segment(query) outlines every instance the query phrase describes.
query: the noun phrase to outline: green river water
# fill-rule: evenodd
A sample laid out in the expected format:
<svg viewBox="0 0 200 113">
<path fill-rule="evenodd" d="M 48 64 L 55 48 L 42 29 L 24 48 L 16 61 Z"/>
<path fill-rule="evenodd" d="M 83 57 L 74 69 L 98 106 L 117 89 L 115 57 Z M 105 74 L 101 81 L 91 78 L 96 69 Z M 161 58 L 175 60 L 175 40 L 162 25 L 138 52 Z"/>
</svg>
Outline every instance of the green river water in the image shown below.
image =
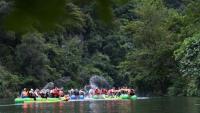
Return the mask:
<svg viewBox="0 0 200 113">
<path fill-rule="evenodd" d="M 49 104 L 45 103 L 19 104 L 14 104 L 13 99 L 0 99 L 0 113 L 200 113 L 200 98 L 190 97 L 163 97 L 159 98 L 140 99 L 133 101 L 125 100 L 127 101 L 115 101 L 117 100 L 111 101 L 88 101 L 70 102 L 50 103 Z"/>
</svg>

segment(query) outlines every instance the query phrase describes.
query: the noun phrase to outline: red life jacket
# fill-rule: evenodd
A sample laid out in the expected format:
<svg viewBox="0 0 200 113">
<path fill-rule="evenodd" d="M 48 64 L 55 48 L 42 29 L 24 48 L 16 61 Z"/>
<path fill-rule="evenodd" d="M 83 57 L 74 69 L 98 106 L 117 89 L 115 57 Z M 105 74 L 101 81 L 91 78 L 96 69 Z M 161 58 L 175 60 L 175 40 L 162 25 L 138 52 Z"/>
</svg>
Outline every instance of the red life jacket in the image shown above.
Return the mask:
<svg viewBox="0 0 200 113">
<path fill-rule="evenodd" d="M 95 92 L 96 95 L 99 95 L 100 93 L 99 89 L 96 89 Z"/>
</svg>

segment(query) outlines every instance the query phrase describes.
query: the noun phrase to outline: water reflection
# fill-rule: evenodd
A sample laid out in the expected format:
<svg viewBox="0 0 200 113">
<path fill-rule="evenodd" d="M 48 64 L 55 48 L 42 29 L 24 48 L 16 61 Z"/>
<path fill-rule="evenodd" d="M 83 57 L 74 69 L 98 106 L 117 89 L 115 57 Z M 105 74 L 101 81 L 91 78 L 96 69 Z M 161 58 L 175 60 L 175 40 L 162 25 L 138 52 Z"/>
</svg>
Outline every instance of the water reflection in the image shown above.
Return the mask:
<svg viewBox="0 0 200 113">
<path fill-rule="evenodd" d="M 22 104 L 13 104 L 13 100 L 0 100 L 0 113 L 200 113 L 200 98 L 195 98 L 187 97 L 189 98 L 183 97 L 184 98 L 177 97 L 175 98 L 154 98 L 142 100 L 130 101 L 92 101 L 74 102 L 70 102 L 50 103 L 36 103 L 26 104 L 28 103 Z"/>
<path fill-rule="evenodd" d="M 134 111 L 133 107 L 129 107 L 133 104 L 131 101 L 86 101 L 82 101 L 80 102 L 69 102 L 51 103 L 31 103 L 29 104 L 25 103 L 22 105 L 23 113 L 30 113 L 34 111 L 35 112 L 45 111 L 46 112 L 51 112 L 49 111 L 56 113 L 133 113 Z"/>
<path fill-rule="evenodd" d="M 24 111 L 24 113 L 28 113 L 27 109 L 28 111 L 28 103 L 27 105 L 26 103 L 22 105 L 22 107 Z"/>
</svg>

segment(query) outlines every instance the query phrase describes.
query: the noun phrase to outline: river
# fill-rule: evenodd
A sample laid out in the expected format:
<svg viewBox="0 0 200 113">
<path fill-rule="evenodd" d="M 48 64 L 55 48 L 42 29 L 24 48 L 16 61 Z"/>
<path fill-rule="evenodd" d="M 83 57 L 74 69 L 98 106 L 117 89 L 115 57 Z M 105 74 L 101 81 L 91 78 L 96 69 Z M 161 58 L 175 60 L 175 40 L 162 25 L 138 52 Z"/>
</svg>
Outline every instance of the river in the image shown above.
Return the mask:
<svg viewBox="0 0 200 113">
<path fill-rule="evenodd" d="M 46 104 L 42 103 L 26 104 L 14 104 L 13 100 L 9 99 L 0 99 L 0 113 L 200 113 L 200 98 L 190 97 L 163 97 L 157 98 L 159 97 L 156 98 L 140 99 L 133 101 L 125 100 L 127 101 L 89 101 L 69 102 L 52 103 Z"/>
</svg>

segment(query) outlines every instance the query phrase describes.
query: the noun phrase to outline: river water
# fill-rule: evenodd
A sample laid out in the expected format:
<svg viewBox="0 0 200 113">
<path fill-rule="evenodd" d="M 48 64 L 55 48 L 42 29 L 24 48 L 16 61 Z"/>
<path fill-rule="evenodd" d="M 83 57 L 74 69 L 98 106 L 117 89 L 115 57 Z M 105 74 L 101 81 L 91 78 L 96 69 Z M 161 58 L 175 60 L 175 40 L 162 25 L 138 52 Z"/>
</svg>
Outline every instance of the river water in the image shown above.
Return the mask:
<svg viewBox="0 0 200 113">
<path fill-rule="evenodd" d="M 0 113 L 200 113 L 200 98 L 188 97 L 163 97 L 159 98 L 143 98 L 133 101 L 125 100 L 119 101 L 113 100 L 115 101 L 88 101 L 70 102 L 50 103 L 49 104 L 45 103 L 23 104 L 17 104 L 19 105 L 14 104 L 13 99 L 0 99 Z"/>
</svg>

